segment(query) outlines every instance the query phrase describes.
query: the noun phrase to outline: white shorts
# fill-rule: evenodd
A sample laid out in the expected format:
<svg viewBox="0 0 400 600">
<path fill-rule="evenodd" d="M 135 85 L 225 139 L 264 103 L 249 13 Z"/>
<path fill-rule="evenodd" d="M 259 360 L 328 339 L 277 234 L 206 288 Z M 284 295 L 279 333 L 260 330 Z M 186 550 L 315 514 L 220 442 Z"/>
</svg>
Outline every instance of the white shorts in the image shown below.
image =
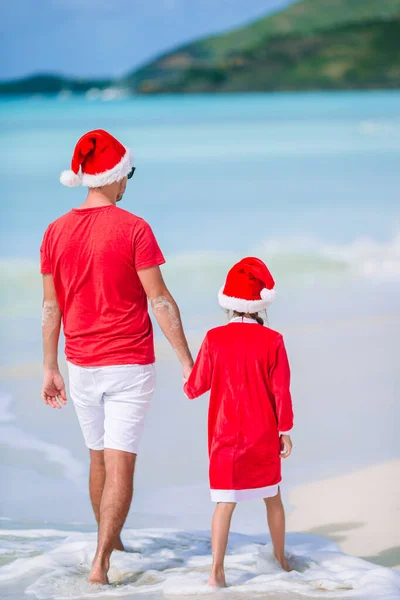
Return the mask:
<svg viewBox="0 0 400 600">
<path fill-rule="evenodd" d="M 137 454 L 144 427 L 145 418 L 149 408 L 156 381 L 154 365 L 122 365 L 98 367 L 83 367 L 68 363 L 69 375 L 69 391 L 72 398 L 87 447 L 92 450 L 115 449 Z"/>
</svg>

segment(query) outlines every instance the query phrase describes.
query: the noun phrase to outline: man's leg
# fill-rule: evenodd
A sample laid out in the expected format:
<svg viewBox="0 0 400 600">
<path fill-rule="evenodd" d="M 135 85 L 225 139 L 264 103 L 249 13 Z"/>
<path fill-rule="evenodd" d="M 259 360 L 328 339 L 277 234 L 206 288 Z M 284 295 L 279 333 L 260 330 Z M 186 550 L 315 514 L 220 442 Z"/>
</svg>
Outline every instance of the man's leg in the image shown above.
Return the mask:
<svg viewBox="0 0 400 600">
<path fill-rule="evenodd" d="M 111 553 L 118 541 L 132 501 L 134 472 L 137 452 L 144 426 L 145 419 L 154 390 L 155 382 L 155 374 L 154 365 L 121 365 L 113 367 L 104 367 L 102 371 L 101 387 L 103 391 L 104 409 L 104 451 L 105 481 L 99 509 L 99 525 L 98 544 L 89 579 L 93 583 L 107 583 L 107 575 Z"/>
<path fill-rule="evenodd" d="M 108 580 L 107 576 L 111 552 L 120 538 L 120 534 L 131 504 L 133 491 L 133 482 L 136 454 L 106 448 L 104 451 L 105 481 L 99 508 L 99 523 L 98 544 L 89 579 L 90 583 L 107 584 Z"/>
<path fill-rule="evenodd" d="M 97 523 L 99 526 L 100 520 L 100 505 L 105 483 L 105 479 L 106 473 L 105 469 L 104 452 L 103 450 L 90 450 L 90 469 L 89 484 L 90 498 Z M 117 550 L 124 551 L 124 547 L 119 536 L 113 549 Z"/>
</svg>

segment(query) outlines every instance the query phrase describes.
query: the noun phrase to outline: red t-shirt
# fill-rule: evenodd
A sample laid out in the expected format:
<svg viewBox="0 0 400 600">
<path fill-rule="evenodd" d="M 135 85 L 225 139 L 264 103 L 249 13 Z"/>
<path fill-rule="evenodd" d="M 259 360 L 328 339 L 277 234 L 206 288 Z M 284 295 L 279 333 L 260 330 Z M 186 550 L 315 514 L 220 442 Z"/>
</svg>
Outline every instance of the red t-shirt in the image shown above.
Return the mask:
<svg viewBox="0 0 400 600">
<path fill-rule="evenodd" d="M 51 224 L 46 230 L 40 250 L 42 274 L 51 273 L 62 314 L 67 360 L 75 364 L 85 366 L 100 366 L 124 364 L 150 364 L 155 361 L 152 324 L 148 312 L 147 298 L 138 275 L 139 270 L 163 264 L 165 260 L 149 225 L 142 219 L 114 205 L 83 209 L 74 209 Z"/>
</svg>

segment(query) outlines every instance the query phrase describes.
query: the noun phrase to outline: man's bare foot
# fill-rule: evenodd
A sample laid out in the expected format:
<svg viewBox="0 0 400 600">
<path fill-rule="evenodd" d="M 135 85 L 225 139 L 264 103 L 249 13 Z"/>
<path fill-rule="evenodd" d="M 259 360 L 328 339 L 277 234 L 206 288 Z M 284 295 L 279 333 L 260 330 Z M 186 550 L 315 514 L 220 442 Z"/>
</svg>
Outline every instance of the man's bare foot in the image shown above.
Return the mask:
<svg viewBox="0 0 400 600">
<path fill-rule="evenodd" d="M 108 576 L 107 575 L 109 568 L 109 562 L 103 561 L 95 558 L 93 562 L 91 571 L 88 579 L 89 583 L 94 584 L 99 584 L 104 585 L 109 584 Z"/>
<path fill-rule="evenodd" d="M 217 570 L 213 570 L 211 573 L 208 583 L 209 586 L 219 588 L 223 588 L 227 587 L 225 578 L 224 569 L 221 569 Z"/>
<path fill-rule="evenodd" d="M 125 551 L 125 549 L 121 540 L 121 538 L 119 538 L 114 547 L 114 550 L 123 551 Z"/>
<path fill-rule="evenodd" d="M 99 568 L 92 567 L 88 580 L 89 583 L 94 584 L 98 584 L 105 585 L 109 583 L 107 575 L 107 571 Z"/>
</svg>

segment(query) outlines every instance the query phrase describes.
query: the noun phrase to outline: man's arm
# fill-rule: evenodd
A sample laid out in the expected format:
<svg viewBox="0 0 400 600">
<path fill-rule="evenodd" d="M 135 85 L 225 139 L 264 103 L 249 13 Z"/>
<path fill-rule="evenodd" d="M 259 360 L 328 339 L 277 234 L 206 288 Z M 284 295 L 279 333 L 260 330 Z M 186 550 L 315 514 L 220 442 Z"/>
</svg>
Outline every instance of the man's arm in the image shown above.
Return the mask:
<svg viewBox="0 0 400 600">
<path fill-rule="evenodd" d="M 66 404 L 66 396 L 64 380 L 60 373 L 58 363 L 58 346 L 61 324 L 61 311 L 57 299 L 53 279 L 51 274 L 43 274 L 43 281 L 42 329 L 43 348 L 44 356 L 44 378 L 42 392 L 42 399 L 48 405 L 54 408 L 61 408 L 61 404 Z"/>
<path fill-rule="evenodd" d="M 167 288 L 162 276 L 160 268 L 157 266 L 137 271 L 138 275 L 148 298 L 154 315 L 164 334 L 170 343 L 182 365 L 184 379 L 188 378 L 193 367 L 193 361 L 183 329 L 182 323 L 178 306 Z"/>
</svg>

